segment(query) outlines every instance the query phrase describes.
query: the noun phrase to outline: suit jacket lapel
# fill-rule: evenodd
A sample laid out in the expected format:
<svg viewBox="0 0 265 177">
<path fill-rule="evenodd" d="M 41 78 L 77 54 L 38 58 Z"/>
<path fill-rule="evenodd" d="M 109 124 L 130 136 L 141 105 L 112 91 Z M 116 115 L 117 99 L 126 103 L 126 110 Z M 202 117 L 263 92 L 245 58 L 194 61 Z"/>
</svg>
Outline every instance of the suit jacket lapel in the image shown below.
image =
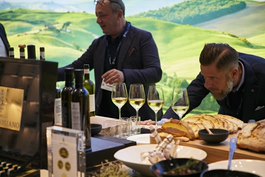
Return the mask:
<svg viewBox="0 0 265 177">
<path fill-rule="evenodd" d="M 122 44 L 119 52 L 119 56 L 117 65 L 117 69 L 122 69 L 123 63 L 126 57 L 127 52 L 128 52 L 130 47 L 133 40 L 133 28 L 131 25 L 130 28 L 125 38 L 124 36 L 121 42 L 122 42 Z"/>
</svg>

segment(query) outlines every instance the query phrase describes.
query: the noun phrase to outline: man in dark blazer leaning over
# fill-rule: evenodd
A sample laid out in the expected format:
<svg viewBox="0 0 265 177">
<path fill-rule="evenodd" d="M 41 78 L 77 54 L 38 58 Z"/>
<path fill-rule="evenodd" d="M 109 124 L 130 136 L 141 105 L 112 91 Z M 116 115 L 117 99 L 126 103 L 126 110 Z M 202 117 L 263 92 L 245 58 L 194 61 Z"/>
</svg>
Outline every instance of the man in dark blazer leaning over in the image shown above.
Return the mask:
<svg viewBox="0 0 265 177">
<path fill-rule="evenodd" d="M 125 82 L 129 90 L 129 84 L 136 83 L 142 83 L 145 87 L 145 91 L 147 91 L 148 85 L 158 82 L 162 78 L 162 73 L 158 51 L 157 47 L 151 33 L 137 28 L 125 20 L 125 7 L 122 0 L 100 0 L 96 2 L 96 10 L 97 22 L 105 35 L 95 39 L 85 53 L 79 58 L 71 64 L 59 69 L 59 80 L 64 80 L 64 68 L 69 67 L 82 68 L 85 63 L 90 65 L 90 69 L 94 69 L 96 93 L 95 95 L 96 113 L 98 115 L 118 118 L 118 108 L 111 102 L 111 92 L 100 88 L 103 80 L 107 83 L 112 84 Z M 142 120 L 146 119 L 150 119 L 154 117 L 154 112 L 150 109 L 146 103 L 139 111 L 139 116 L 141 116 Z M 127 117 L 136 115 L 135 110 L 127 103 L 122 108 L 122 115 Z"/>
<path fill-rule="evenodd" d="M 219 113 L 233 116 L 247 122 L 251 119 L 257 120 L 265 119 L 265 59 L 257 56 L 247 54 L 239 53 L 233 48 L 227 44 L 221 44 L 211 43 L 205 45 L 199 57 L 201 71 L 197 77 L 190 84 L 187 88 L 190 100 L 190 106 L 188 112 L 200 105 L 201 101 L 210 93 L 214 96 L 220 106 Z M 170 108 L 163 117 L 168 118 L 179 118 Z"/>
<path fill-rule="evenodd" d="M 10 46 L 7 38 L 6 32 L 4 27 L 0 22 L 0 57 L 7 57 L 8 55 L 8 51 Z"/>
</svg>

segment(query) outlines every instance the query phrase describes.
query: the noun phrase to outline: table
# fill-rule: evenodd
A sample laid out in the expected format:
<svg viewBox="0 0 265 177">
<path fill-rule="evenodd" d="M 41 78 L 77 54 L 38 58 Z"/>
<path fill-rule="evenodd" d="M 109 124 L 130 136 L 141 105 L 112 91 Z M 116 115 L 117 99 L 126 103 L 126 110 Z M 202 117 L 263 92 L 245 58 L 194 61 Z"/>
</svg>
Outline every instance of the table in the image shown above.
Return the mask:
<svg viewBox="0 0 265 177">
<path fill-rule="evenodd" d="M 195 140 L 187 142 L 182 142 L 181 145 L 193 147 L 198 148 L 204 150 L 207 154 L 207 158 L 204 160 L 208 163 L 210 163 L 228 159 L 229 153 L 229 139 L 235 135 L 230 135 L 228 139 L 225 141 L 217 145 L 208 145 L 201 140 Z M 115 134 L 116 130 L 116 128 L 120 123 L 121 122 L 117 119 L 109 118 L 107 117 L 97 116 L 91 118 L 91 123 L 96 123 L 101 124 L 103 129 L 107 129 L 113 131 L 109 133 L 111 134 Z M 264 160 L 265 162 L 265 154 L 258 153 L 252 152 L 247 150 L 237 149 L 234 156 L 235 159 L 249 159 Z M 135 173 L 130 169 L 128 167 L 124 166 L 124 168 L 128 170 L 132 177 L 143 177 L 143 176 L 137 173 Z M 47 171 L 43 170 L 41 172 L 41 177 L 47 177 Z M 108 137 L 103 137 L 106 138 Z"/>
</svg>

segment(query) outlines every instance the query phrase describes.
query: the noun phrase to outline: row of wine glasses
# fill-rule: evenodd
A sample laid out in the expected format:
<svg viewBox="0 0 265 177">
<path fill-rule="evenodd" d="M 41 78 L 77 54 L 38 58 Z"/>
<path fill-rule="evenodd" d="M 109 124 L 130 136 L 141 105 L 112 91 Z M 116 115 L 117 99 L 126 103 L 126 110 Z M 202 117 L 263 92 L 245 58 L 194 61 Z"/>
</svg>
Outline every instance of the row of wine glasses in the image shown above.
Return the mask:
<svg viewBox="0 0 265 177">
<path fill-rule="evenodd" d="M 143 84 L 131 84 L 130 86 L 129 93 L 129 97 L 128 96 L 127 89 L 125 83 L 120 83 L 122 84 L 117 84 L 115 85 L 111 95 L 112 95 L 112 100 L 114 104 L 118 107 L 119 111 L 119 119 L 121 119 L 121 109 L 125 104 L 129 98 L 129 102 L 132 107 L 136 110 L 136 116 L 139 121 L 139 109 L 144 105 L 146 97 L 145 98 L 145 93 Z M 184 114 L 185 114 L 189 107 L 189 103 L 188 94 L 187 90 L 182 88 L 174 88 L 173 91 L 171 103 L 171 106 L 172 110 L 179 116 L 180 120 Z M 157 127 L 157 114 L 159 110 L 163 108 L 164 102 L 164 95 L 163 88 L 160 86 L 154 85 L 150 85 L 148 89 L 147 102 L 150 108 L 154 111 L 155 115 L 155 123 Z"/>
</svg>

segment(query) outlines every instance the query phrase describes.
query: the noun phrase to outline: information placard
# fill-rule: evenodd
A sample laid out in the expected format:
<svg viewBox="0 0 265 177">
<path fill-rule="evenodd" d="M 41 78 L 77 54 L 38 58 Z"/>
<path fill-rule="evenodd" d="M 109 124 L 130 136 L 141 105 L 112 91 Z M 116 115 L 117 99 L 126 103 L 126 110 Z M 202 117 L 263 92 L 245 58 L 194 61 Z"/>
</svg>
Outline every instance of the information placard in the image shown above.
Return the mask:
<svg viewBox="0 0 265 177">
<path fill-rule="evenodd" d="M 49 177 L 55 176 L 56 177 L 74 177 L 72 176 L 80 177 L 84 177 L 86 170 L 85 148 L 84 143 L 85 137 L 83 131 L 75 130 L 56 126 L 52 126 L 47 128 L 47 134 L 48 156 L 48 165 Z"/>
</svg>

